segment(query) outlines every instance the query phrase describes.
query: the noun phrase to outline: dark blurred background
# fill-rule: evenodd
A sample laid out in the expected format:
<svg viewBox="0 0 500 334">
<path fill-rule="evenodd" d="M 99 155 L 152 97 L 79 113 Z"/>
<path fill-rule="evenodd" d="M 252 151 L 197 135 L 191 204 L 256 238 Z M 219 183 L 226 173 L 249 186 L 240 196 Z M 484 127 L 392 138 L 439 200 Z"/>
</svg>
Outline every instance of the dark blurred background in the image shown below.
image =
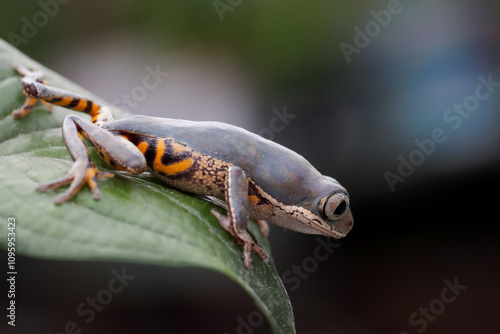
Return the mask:
<svg viewBox="0 0 500 334">
<path fill-rule="evenodd" d="M 326 260 L 310 266 L 318 238 L 273 228 L 270 237 L 278 273 L 309 265 L 310 273 L 301 277 L 299 285 L 285 282 L 294 308 L 298 333 L 500 333 L 499 232 L 497 211 L 500 158 L 500 87 L 494 85 L 500 81 L 500 5 L 494 0 L 346 1 L 228 1 L 111 1 L 43 0 L 39 1 L 5 1 L 0 4 L 0 37 L 17 46 L 20 50 L 115 105 L 139 114 L 199 120 L 221 120 L 258 132 L 302 154 L 323 173 L 337 178 L 350 192 L 355 224 L 351 233 Z M 83 329 L 83 333 L 237 333 L 242 320 L 255 323 L 255 306 L 242 288 L 218 273 L 196 268 L 173 268 L 126 264 L 127 271 L 137 278 Z M 17 333 L 59 333 L 75 315 L 75 307 L 108 284 L 112 269 L 121 269 L 125 264 L 51 261 L 18 257 Z M 137 95 L 149 70 L 158 68 L 170 74 L 145 96 Z M 241 329 L 239 333 L 271 333 L 266 323 Z M 483 100 L 473 99 L 481 78 L 492 83 L 480 91 L 489 96 Z M 452 303 L 439 302 L 454 295 L 444 281 L 463 286 Z M 287 116 L 272 133 L 263 129 L 286 110 Z M 429 144 L 436 129 L 443 129 L 439 143 Z M 447 111 L 464 102 L 472 111 Z M 417 140 L 427 144 L 427 154 L 418 152 Z M 26 21 L 40 25 L 34 30 L 25 29 Z M 401 166 L 403 159 L 418 166 Z"/>
</svg>

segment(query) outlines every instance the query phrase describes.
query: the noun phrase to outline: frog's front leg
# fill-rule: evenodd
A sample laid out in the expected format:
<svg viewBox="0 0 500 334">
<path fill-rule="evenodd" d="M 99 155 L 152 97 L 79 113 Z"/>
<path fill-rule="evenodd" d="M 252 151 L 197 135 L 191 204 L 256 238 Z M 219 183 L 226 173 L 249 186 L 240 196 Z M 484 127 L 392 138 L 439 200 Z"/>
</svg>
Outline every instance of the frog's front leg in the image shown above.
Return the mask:
<svg viewBox="0 0 500 334">
<path fill-rule="evenodd" d="M 214 210 L 211 211 L 218 220 L 223 228 L 232 235 L 243 248 L 243 259 L 244 265 L 248 270 L 251 265 L 251 252 L 254 252 L 266 262 L 269 257 L 266 251 L 257 245 L 247 231 L 247 227 L 249 216 L 248 182 L 244 171 L 240 168 L 235 166 L 231 166 L 227 173 L 225 184 L 225 197 L 227 205 L 227 216 L 222 215 Z"/>
<path fill-rule="evenodd" d="M 82 136 L 91 142 L 110 165 L 118 169 L 125 170 L 132 174 L 136 174 L 141 173 L 146 170 L 146 162 L 144 157 L 137 147 L 122 137 L 117 136 L 106 130 L 101 128 L 96 125 L 77 116 L 73 115 L 68 115 L 65 119 L 63 125 L 63 138 L 66 146 L 70 154 L 75 162 L 69 172 L 61 178 L 45 184 L 40 184 L 37 189 L 44 192 L 71 182 L 69 188 L 63 193 L 59 195 L 54 199 L 54 203 L 61 204 L 74 196 L 86 182 L 90 186 L 95 199 L 100 199 L 100 192 L 97 183 L 97 178 L 114 176 L 110 173 L 104 173 L 97 170 L 91 161 L 89 155 L 87 148 L 82 139 Z"/>
</svg>

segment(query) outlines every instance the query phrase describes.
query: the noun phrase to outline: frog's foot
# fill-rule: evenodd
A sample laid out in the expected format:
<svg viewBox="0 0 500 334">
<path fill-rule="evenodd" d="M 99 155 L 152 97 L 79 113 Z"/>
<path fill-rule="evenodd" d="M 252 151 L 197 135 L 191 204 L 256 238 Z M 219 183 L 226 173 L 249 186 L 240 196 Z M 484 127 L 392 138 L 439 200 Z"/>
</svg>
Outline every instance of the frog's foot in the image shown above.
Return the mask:
<svg viewBox="0 0 500 334">
<path fill-rule="evenodd" d="M 243 262 L 246 269 L 250 269 L 251 265 L 251 253 L 253 252 L 257 254 L 262 260 L 268 262 L 269 256 L 265 250 L 257 245 L 253 240 L 246 230 L 240 231 L 236 231 L 231 224 L 229 218 L 226 216 L 221 214 L 215 210 L 211 210 L 211 213 L 216 217 L 223 228 L 232 235 L 243 248 Z"/>
<path fill-rule="evenodd" d="M 42 192 L 45 192 L 51 189 L 58 188 L 66 184 L 71 183 L 68 189 L 63 193 L 57 196 L 54 200 L 54 204 L 61 204 L 70 199 L 76 194 L 85 183 L 88 183 L 92 191 L 93 198 L 97 200 L 100 199 L 100 192 L 97 183 L 97 178 L 111 177 L 115 176 L 111 173 L 98 171 L 95 167 L 93 163 L 90 163 L 86 160 L 82 159 L 78 159 L 73 165 L 69 172 L 64 176 L 51 182 L 40 184 L 36 189 Z"/>
<path fill-rule="evenodd" d="M 31 111 L 37 102 L 38 100 L 33 98 L 27 97 L 25 101 L 25 102 L 21 108 L 13 110 L 11 114 L 11 115 L 14 119 L 18 119 L 22 118 Z M 46 109 L 50 112 L 52 112 L 52 107 L 49 103 L 45 101 L 41 101 L 44 106 L 46 106 Z"/>
<path fill-rule="evenodd" d="M 28 93 L 23 86 L 23 82 L 29 82 L 29 81 L 42 83 L 46 85 L 47 83 L 42 72 L 34 68 L 29 69 L 21 65 L 17 64 L 14 67 L 17 72 L 23 76 L 21 80 L 21 85 L 23 88 L 23 92 L 26 97 L 25 101 L 22 107 L 11 112 L 12 117 L 16 119 L 22 118 L 32 110 L 38 99 L 31 97 Z M 52 105 L 45 101 L 41 100 L 42 103 L 46 108 L 49 112 L 52 112 Z"/>
</svg>

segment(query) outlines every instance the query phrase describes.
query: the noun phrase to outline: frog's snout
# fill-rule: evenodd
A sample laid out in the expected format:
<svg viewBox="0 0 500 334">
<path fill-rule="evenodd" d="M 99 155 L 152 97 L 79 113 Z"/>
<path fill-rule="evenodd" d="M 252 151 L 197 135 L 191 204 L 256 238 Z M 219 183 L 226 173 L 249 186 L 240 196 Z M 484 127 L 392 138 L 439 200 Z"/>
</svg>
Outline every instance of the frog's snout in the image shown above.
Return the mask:
<svg viewBox="0 0 500 334">
<path fill-rule="evenodd" d="M 344 234 L 347 234 L 352 229 L 353 225 L 353 219 L 352 214 L 350 209 L 346 209 L 348 210 L 344 217 L 334 224 L 335 228 L 335 229 Z"/>
</svg>

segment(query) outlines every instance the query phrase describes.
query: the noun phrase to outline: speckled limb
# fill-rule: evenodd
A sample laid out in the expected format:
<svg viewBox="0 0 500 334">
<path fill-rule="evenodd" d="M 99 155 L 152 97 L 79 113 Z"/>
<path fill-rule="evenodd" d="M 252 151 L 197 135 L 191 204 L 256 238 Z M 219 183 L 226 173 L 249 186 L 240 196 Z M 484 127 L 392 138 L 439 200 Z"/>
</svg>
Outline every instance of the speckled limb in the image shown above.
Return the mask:
<svg viewBox="0 0 500 334">
<path fill-rule="evenodd" d="M 211 211 L 219 221 L 222 227 L 234 237 L 243 248 L 243 259 L 244 265 L 248 270 L 251 265 L 251 253 L 254 252 L 266 262 L 269 257 L 267 252 L 257 245 L 247 231 L 247 227 L 249 216 L 248 182 L 245 174 L 241 168 L 232 165 L 228 171 L 225 184 L 226 190 L 227 216 L 224 216 L 214 210 Z"/>
</svg>

